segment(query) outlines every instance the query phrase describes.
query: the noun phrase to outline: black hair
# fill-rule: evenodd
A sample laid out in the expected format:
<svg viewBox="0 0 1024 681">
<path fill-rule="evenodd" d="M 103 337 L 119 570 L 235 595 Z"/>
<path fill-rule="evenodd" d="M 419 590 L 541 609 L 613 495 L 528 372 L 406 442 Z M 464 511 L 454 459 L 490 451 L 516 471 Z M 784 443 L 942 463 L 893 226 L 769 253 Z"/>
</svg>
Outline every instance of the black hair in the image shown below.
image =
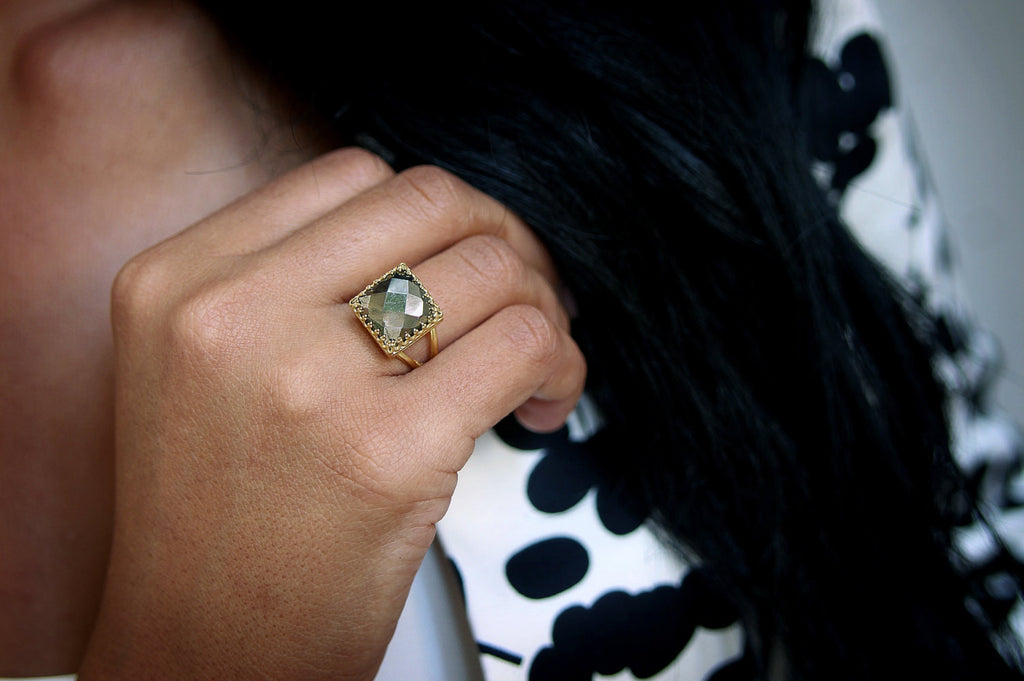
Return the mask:
<svg viewBox="0 0 1024 681">
<path fill-rule="evenodd" d="M 973 512 L 951 453 L 942 390 L 932 375 L 932 326 L 917 304 L 853 239 L 812 172 L 811 134 L 804 80 L 811 12 L 809 0 L 741 0 L 703 3 L 611 2 L 359 3 L 328 19 L 326 3 L 297 0 L 285 3 L 202 2 L 244 52 L 288 90 L 300 113 L 328 126 L 338 144 L 361 144 L 383 154 L 397 168 L 423 163 L 441 165 L 509 206 L 544 239 L 579 310 L 572 331 L 589 361 L 588 390 L 605 415 L 607 432 L 598 463 L 610 483 L 648 509 L 669 544 L 700 561 L 740 613 L 759 678 L 781 668 L 791 679 L 890 678 L 969 679 L 1018 677 L 965 606 L 966 585 L 951 561 L 953 528 Z"/>
</svg>

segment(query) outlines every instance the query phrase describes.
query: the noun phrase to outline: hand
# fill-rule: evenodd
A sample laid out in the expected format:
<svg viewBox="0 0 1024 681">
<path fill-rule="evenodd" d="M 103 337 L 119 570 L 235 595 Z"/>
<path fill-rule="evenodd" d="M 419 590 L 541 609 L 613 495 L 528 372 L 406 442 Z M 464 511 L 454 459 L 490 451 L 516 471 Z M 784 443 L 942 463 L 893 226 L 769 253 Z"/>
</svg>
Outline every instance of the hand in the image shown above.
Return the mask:
<svg viewBox="0 0 1024 681">
<path fill-rule="evenodd" d="M 581 394 L 585 362 L 568 333 L 568 318 L 555 293 L 555 272 L 542 246 L 519 219 L 493 200 L 437 168 L 416 168 L 397 175 L 367 151 L 349 149 L 318 158 L 131 260 L 119 275 L 112 294 L 116 354 L 117 494 L 114 544 L 104 602 L 79 678 L 289 678 L 372 679 L 419 566 L 477 437 L 513 409 L 525 424 L 541 431 L 559 427 Z M 441 352 L 415 370 L 383 354 L 346 304 L 350 297 L 402 260 L 410 265 L 446 314 L 438 329 Z M 408 352 L 426 361 L 426 340 Z"/>
</svg>

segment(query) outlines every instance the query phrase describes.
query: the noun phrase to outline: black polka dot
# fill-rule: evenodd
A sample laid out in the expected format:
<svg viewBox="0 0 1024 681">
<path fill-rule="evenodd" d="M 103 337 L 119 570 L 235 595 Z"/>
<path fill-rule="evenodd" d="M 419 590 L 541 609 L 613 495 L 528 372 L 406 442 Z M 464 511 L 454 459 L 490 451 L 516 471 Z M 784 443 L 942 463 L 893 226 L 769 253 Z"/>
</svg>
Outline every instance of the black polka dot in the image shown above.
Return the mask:
<svg viewBox="0 0 1024 681">
<path fill-rule="evenodd" d="M 636 678 L 649 678 L 664 670 L 676 659 L 691 639 L 697 626 L 713 626 L 717 628 L 735 622 L 736 612 L 717 595 L 712 583 L 698 571 L 691 571 L 679 586 L 663 586 L 633 595 L 620 591 L 605 593 L 589 608 L 577 605 L 566 609 L 557 617 L 552 630 L 552 645 L 542 650 L 531 663 L 529 678 L 533 681 L 554 681 L 558 679 L 590 679 L 594 674 L 611 675 L 629 669 Z"/>
<path fill-rule="evenodd" d="M 638 495 L 630 493 L 617 484 L 605 478 L 595 466 L 595 460 L 600 458 L 600 448 L 607 444 L 601 432 L 585 442 L 573 442 L 566 440 L 552 444 L 544 450 L 544 455 L 535 465 L 528 478 L 526 491 L 528 499 L 534 507 L 545 513 L 562 513 L 576 506 L 592 488 L 596 488 L 596 508 L 599 518 L 606 529 L 614 534 L 625 535 L 639 528 L 650 514 L 650 509 Z"/>
<path fill-rule="evenodd" d="M 506 576 L 513 588 L 524 596 L 534 599 L 547 598 L 567 590 L 580 582 L 586 574 L 589 567 L 589 557 L 585 548 L 576 540 L 566 537 L 552 537 L 538 542 L 526 547 L 511 557 L 506 564 Z"/>
<path fill-rule="evenodd" d="M 876 156 L 878 146 L 868 131 L 880 112 L 892 105 L 891 85 L 882 53 L 877 41 L 868 34 L 858 34 L 850 39 L 842 49 L 839 62 L 834 68 L 819 59 L 811 59 L 805 68 L 804 87 L 804 102 L 809 123 L 811 149 L 815 159 L 827 163 L 831 169 L 830 189 L 836 193 L 843 193 L 852 180 L 868 168 Z"/>
<path fill-rule="evenodd" d="M 566 446 L 547 451 L 545 455 L 536 465 L 531 472 L 527 482 L 527 495 L 531 504 L 540 511 L 547 513 L 557 513 L 566 511 L 580 502 L 592 486 L 597 482 L 595 472 L 587 457 L 585 448 L 581 446 Z"/>
<path fill-rule="evenodd" d="M 540 651 L 533 661 L 528 676 L 529 681 L 593 681 L 592 673 L 583 668 L 576 666 L 570 658 L 557 654 L 552 648 L 547 648 Z"/>
<path fill-rule="evenodd" d="M 643 523 L 649 513 L 648 507 L 637 497 L 624 492 L 620 488 L 600 487 L 597 496 L 597 510 L 601 521 L 607 530 L 617 535 L 624 535 L 634 531 Z"/>
<path fill-rule="evenodd" d="M 833 187 L 842 191 L 859 175 L 868 169 L 875 157 L 877 150 L 877 143 L 869 137 L 857 137 L 858 141 L 844 154 L 842 163 L 836 163 L 836 170 L 832 178 Z"/>
<path fill-rule="evenodd" d="M 892 94 L 890 81 L 881 48 L 875 38 L 865 33 L 861 33 L 848 40 L 842 50 L 840 58 L 840 72 L 837 76 L 837 84 L 842 81 L 844 72 L 852 75 L 855 87 L 845 90 L 855 96 L 845 107 L 846 118 L 851 125 L 851 129 L 866 128 L 874 121 L 880 110 L 892 106 Z"/>
</svg>

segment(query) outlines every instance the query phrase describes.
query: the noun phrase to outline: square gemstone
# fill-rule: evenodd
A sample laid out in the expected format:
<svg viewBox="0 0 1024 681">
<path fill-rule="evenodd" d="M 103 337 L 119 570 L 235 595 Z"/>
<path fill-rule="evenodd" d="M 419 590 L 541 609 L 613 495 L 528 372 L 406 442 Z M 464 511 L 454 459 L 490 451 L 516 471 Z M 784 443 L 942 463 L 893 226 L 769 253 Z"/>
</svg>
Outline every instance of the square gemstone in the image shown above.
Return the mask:
<svg viewBox="0 0 1024 681">
<path fill-rule="evenodd" d="M 423 336 L 441 320 L 442 314 L 422 284 L 403 263 L 372 283 L 350 302 L 354 311 L 384 351 L 390 355 L 397 354 Z"/>
</svg>

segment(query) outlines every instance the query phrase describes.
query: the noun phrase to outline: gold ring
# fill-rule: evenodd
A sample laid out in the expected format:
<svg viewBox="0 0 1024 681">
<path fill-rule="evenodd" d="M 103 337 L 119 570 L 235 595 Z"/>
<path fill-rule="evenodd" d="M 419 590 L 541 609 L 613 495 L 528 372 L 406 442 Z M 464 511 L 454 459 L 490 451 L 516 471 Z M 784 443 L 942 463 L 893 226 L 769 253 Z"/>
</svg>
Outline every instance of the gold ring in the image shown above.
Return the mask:
<svg viewBox="0 0 1024 681">
<path fill-rule="evenodd" d="M 436 326 L 443 319 L 443 314 L 423 285 L 404 262 L 400 264 L 371 283 L 350 301 L 350 305 L 359 319 L 386 355 L 400 359 L 414 369 L 422 364 L 406 354 L 405 350 L 429 333 L 430 339 L 430 358 L 436 357 L 438 350 Z"/>
</svg>

